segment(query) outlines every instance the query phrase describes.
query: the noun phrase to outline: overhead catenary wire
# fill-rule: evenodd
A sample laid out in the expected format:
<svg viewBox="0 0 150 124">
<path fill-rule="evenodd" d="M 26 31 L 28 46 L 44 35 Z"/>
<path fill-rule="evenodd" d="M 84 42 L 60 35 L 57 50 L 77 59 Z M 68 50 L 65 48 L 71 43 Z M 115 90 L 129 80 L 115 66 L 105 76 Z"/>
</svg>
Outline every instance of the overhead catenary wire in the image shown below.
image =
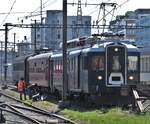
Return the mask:
<svg viewBox="0 0 150 124">
<path fill-rule="evenodd" d="M 97 4 L 97 6 L 92 9 L 90 9 L 93 10 L 86 15 L 90 15 L 98 11 L 99 8 L 97 8 L 98 6 Z M 89 10 L 89 11 L 90 11 L 90 10 Z"/>
<path fill-rule="evenodd" d="M 110 14 L 111 14 L 112 11 L 113 13 L 113 17 L 114 15 L 114 8 L 112 9 L 109 11 L 108 10 L 104 17 L 101 19 L 100 18 L 99 22 L 103 20 L 103 19 L 104 18 Z M 124 1 L 122 4 L 118 5 L 117 3 L 117 8 L 115 5 L 115 10 L 116 10 L 120 7 L 124 5 L 126 3 L 130 1 L 128 0 Z M 106 9 L 105 8 L 105 10 L 106 10 Z"/>
<path fill-rule="evenodd" d="M 146 29 L 150 28 L 150 24 L 149 26 L 137 25 L 139 26 L 131 25 L 118 25 L 120 26 L 116 26 L 112 28 L 128 29 Z M 13 27 L 22 28 L 36 28 L 37 26 L 36 26 L 32 24 L 9 24 L 8 22 L 8 26 L 11 28 L 9 30 L 13 28 Z M 63 25 L 61 24 L 40 24 L 39 22 L 38 26 L 39 28 L 63 28 Z M 81 28 L 96 28 L 96 26 L 104 26 L 99 24 L 100 25 L 84 25 L 86 24 L 80 25 L 73 25 L 69 24 L 71 25 L 67 25 L 67 28 L 72 28 L 76 27 Z M 110 27 L 109 26 L 111 25 L 104 25 L 107 26 L 109 29 Z"/>
<path fill-rule="evenodd" d="M 32 12 L 25 12 L 19 11 L 21 12 L 17 11 L 18 12 L 13 11 L 15 12 L 0 12 L 0 15 L 13 14 L 30 14 Z M 40 13 L 40 11 L 36 11 L 38 12 L 33 12 L 36 13 Z M 45 12 L 44 10 L 43 12 Z"/>
<path fill-rule="evenodd" d="M 37 10 L 39 10 L 41 6 L 40 6 L 33 11 L 29 13 L 30 14 L 22 17 L 18 17 L 18 20 L 20 18 L 24 19 L 28 19 L 28 18 L 37 16 L 42 15 L 39 13 L 41 12 Z M 42 9 L 44 9 L 49 6 L 55 3 L 56 1 L 57 3 L 57 0 L 53 0 L 52 2 L 49 1 L 51 0 L 48 0 L 42 4 Z M 46 13 L 46 11 L 42 11 L 42 13 Z M 49 2 L 51 3 L 47 4 Z M 45 5 L 46 4 L 48 5 Z"/>
<path fill-rule="evenodd" d="M 13 8 L 16 2 L 16 0 L 14 0 L 14 1 L 8 13 L 0 25 L 0 27 L 4 24 L 9 15 Z"/>
</svg>

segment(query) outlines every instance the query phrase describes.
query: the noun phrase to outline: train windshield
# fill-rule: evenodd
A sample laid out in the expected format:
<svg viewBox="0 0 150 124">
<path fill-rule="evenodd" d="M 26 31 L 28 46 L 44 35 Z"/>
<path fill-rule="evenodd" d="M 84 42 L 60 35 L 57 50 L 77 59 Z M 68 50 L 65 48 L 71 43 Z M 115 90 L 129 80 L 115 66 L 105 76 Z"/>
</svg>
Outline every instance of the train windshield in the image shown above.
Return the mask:
<svg viewBox="0 0 150 124">
<path fill-rule="evenodd" d="M 92 59 L 92 70 L 104 70 L 104 56 L 93 56 Z"/>
<path fill-rule="evenodd" d="M 120 71 L 121 69 L 121 65 L 119 60 L 119 56 L 113 56 L 112 61 L 112 70 L 115 71 Z"/>
<path fill-rule="evenodd" d="M 128 56 L 128 71 L 137 71 L 138 67 L 137 64 L 138 66 L 138 57 L 136 56 Z"/>
</svg>

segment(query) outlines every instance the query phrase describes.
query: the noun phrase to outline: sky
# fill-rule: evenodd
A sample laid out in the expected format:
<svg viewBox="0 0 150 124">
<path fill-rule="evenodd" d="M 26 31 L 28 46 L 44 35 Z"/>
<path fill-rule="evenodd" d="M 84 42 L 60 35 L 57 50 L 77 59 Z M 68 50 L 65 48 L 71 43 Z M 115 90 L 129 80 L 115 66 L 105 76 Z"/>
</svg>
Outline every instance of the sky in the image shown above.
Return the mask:
<svg viewBox="0 0 150 124">
<path fill-rule="evenodd" d="M 0 5 L 0 29 L 3 29 L 4 27 L 3 25 L 6 23 L 20 24 L 23 19 L 23 23 L 28 24 L 29 24 L 35 19 L 40 20 L 40 16 L 36 16 L 29 17 L 29 15 L 31 15 L 31 12 L 39 12 L 40 10 L 40 6 L 41 0 L 1 0 Z M 81 0 L 82 3 L 96 3 L 98 4 L 102 2 L 114 2 L 118 4 L 119 6 L 117 9 L 115 13 L 115 15 L 121 15 L 125 14 L 126 11 L 134 11 L 135 9 L 142 8 L 150 8 L 150 1 L 148 0 Z M 44 12 L 47 10 L 58 10 L 62 9 L 62 0 L 42 0 L 43 8 L 43 16 L 44 18 L 45 14 Z M 82 14 L 85 15 L 90 15 L 92 16 L 92 20 L 96 20 L 98 18 L 99 6 L 88 6 L 82 5 Z M 10 31 L 9 30 L 9 34 L 10 40 L 13 36 L 13 32 L 17 34 L 17 40 L 23 40 L 23 36 L 28 35 L 30 34 L 29 31 L 24 31 L 27 29 L 17 29 L 15 28 Z M 77 13 L 77 6 L 68 5 L 68 15 L 76 15 Z M 0 34 L 0 40 L 3 41 L 4 39 L 4 32 L 1 31 Z M 77 2 L 79 0 L 68 0 L 69 3 Z M 108 8 L 109 11 L 112 8 Z M 37 13 L 32 13 L 32 14 L 36 14 Z M 121 5 L 123 6 L 120 7 L 120 4 Z M 23 32 L 25 33 L 20 33 Z"/>
</svg>

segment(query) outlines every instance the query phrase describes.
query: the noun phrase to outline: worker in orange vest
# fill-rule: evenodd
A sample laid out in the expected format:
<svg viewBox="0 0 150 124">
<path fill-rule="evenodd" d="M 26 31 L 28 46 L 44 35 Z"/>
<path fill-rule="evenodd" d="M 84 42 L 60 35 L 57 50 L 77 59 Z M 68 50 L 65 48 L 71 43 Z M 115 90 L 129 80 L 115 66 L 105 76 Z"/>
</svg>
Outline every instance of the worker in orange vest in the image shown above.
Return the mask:
<svg viewBox="0 0 150 124">
<path fill-rule="evenodd" d="M 18 83 L 18 90 L 20 94 L 20 100 L 22 100 L 22 94 L 24 94 L 24 98 L 26 101 L 26 96 L 25 87 L 25 83 L 24 78 L 21 78 Z"/>
</svg>

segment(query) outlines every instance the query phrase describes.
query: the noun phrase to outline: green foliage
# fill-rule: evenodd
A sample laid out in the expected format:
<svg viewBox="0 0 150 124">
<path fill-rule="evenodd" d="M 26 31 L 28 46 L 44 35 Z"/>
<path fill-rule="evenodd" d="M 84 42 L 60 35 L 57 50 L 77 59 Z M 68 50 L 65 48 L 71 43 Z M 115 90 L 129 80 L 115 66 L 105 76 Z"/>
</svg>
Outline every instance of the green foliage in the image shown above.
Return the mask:
<svg viewBox="0 0 150 124">
<path fill-rule="evenodd" d="M 63 112 L 64 114 L 70 118 L 79 122 L 79 123 L 86 124 L 149 124 L 150 122 L 150 113 L 148 113 L 144 115 L 138 115 L 126 113 L 121 110 L 122 109 L 116 108 L 114 108 L 109 110 L 105 113 L 103 113 L 103 110 L 97 110 L 88 112 L 84 112 L 71 110 L 65 109 Z"/>
<path fill-rule="evenodd" d="M 33 101 L 28 99 L 24 101 L 25 103 L 30 104 L 32 105 Z"/>
<path fill-rule="evenodd" d="M 86 111 L 76 110 L 67 109 L 63 110 L 63 114 L 64 114 L 71 119 L 74 120 L 80 124 L 150 124 L 150 113 L 145 113 L 147 114 L 141 115 L 131 114 L 123 112 L 120 108 L 114 108 L 110 109 L 102 109 L 90 111 Z M 28 97 L 26 101 L 23 101 L 28 103 L 44 109 L 52 111 L 51 110 L 55 108 L 56 108 L 57 111 L 57 105 L 48 101 L 38 101 L 34 102 L 31 100 L 29 100 Z M 2 92 L 4 92 L 14 97 L 19 98 L 19 93 L 17 93 L 13 91 L 6 90 Z"/>
</svg>

